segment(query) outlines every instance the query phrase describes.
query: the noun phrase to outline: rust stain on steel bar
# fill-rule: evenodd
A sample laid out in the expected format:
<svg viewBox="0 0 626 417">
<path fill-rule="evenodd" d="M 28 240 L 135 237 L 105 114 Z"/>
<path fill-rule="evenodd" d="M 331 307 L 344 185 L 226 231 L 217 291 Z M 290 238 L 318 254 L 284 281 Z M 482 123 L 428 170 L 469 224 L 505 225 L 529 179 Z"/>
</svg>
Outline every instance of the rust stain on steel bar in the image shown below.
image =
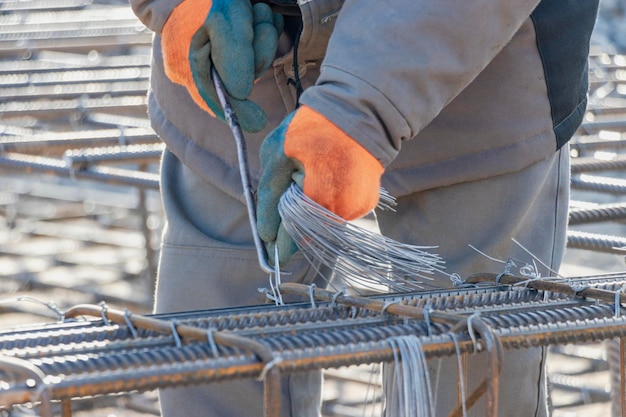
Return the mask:
<svg viewBox="0 0 626 417">
<path fill-rule="evenodd" d="M 333 301 L 351 306 L 360 307 L 379 312 L 387 312 L 401 316 L 411 318 L 424 319 L 424 309 L 399 303 L 388 304 L 384 301 L 363 297 L 346 295 L 342 294 L 338 295 L 336 293 L 320 288 L 312 288 L 314 298 L 325 301 Z M 467 319 L 463 316 L 456 315 L 439 311 L 434 311 L 429 313 L 429 319 L 434 322 L 446 324 L 456 324 Z M 311 287 L 294 283 L 285 283 L 280 286 L 281 292 L 305 296 L 310 296 Z"/>
<path fill-rule="evenodd" d="M 592 298 L 610 303 L 614 303 L 616 299 L 616 292 L 592 287 L 586 287 L 578 290 L 566 283 L 557 282 L 545 280 L 532 280 L 528 278 L 509 275 L 505 274 L 481 273 L 469 277 L 465 282 L 470 283 L 490 282 L 505 285 L 518 285 L 522 284 L 527 287 L 532 289 L 555 292 L 567 295 Z M 617 293 L 621 304 L 626 302 L 626 293 Z"/>
<path fill-rule="evenodd" d="M 112 309 L 103 310 L 101 306 L 85 305 L 79 305 L 65 312 L 65 317 L 74 317 L 86 315 L 105 318 L 117 324 L 126 325 L 128 320 L 138 328 L 167 334 L 176 331 L 181 338 L 204 342 L 207 340 L 207 330 L 191 326 L 139 315 L 130 315 L 123 311 Z M 267 367 L 275 358 L 273 350 L 258 341 L 225 332 L 213 332 L 212 336 L 216 344 L 239 348 L 255 354 Z M 278 367 L 273 366 L 264 378 L 265 417 L 279 417 L 281 412 L 280 390 L 280 372 Z"/>
</svg>

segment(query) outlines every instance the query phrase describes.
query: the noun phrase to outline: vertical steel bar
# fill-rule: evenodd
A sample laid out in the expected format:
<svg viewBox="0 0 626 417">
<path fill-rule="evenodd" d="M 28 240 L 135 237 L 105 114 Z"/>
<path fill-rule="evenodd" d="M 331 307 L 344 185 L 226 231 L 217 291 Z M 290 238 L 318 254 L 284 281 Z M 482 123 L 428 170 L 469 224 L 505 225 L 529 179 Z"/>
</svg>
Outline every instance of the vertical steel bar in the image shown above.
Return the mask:
<svg viewBox="0 0 626 417">
<path fill-rule="evenodd" d="M 626 353 L 626 337 L 619 337 L 619 344 L 620 384 L 620 407 L 622 411 L 622 417 L 626 417 Z"/>
<path fill-rule="evenodd" d="M 62 417 L 72 417 L 72 403 L 71 399 L 65 399 L 61 401 L 61 413 Z"/>
<path fill-rule="evenodd" d="M 277 367 L 273 367 L 267 374 L 264 381 L 264 417 L 280 417 L 281 413 L 281 384 L 280 371 Z"/>
<path fill-rule="evenodd" d="M 148 224 L 149 218 L 149 211 L 147 207 L 147 190 L 139 186 L 138 191 L 138 206 L 141 223 L 141 228 L 145 241 L 144 245 L 146 252 L 146 278 L 147 294 L 155 294 L 156 286 L 155 287 L 156 269 L 156 255 L 154 250 L 152 247 L 152 232 Z M 147 164 L 140 164 L 139 169 L 142 173 L 147 171 Z"/>
</svg>

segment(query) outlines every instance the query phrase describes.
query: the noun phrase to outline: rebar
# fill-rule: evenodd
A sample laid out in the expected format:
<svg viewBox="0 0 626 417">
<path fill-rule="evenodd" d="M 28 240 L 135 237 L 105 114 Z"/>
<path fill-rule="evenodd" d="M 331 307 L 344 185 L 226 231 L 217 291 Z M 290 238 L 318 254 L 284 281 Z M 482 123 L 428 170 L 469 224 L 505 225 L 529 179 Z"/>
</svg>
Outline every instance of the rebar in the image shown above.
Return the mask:
<svg viewBox="0 0 626 417">
<path fill-rule="evenodd" d="M 411 336 L 419 339 L 427 358 L 447 356 L 487 349 L 495 360 L 498 344 L 507 349 L 519 349 L 527 347 L 589 342 L 626 336 L 626 316 L 619 314 L 614 301 L 622 302 L 624 294 L 608 289 L 622 286 L 626 281 L 626 276 L 611 276 L 606 279 L 586 277 L 574 281 L 591 283 L 591 287 L 574 290 L 568 283 L 534 281 L 521 285 L 526 278 L 480 274 L 498 285 L 403 294 L 360 297 L 297 284 L 284 284 L 280 291 L 310 296 L 318 302 L 282 306 L 263 306 L 143 316 L 101 306 L 78 306 L 65 312 L 65 321 L 22 330 L 8 330 L 0 333 L 0 357 L 12 357 L 29 363 L 44 375 L 42 379 L 52 400 L 229 380 L 254 378 L 273 370 L 278 374 L 394 360 L 395 349 L 388 344 L 389 338 Z M 8 379 L 0 388 L 0 403 L 8 406 L 32 400 L 32 390 L 17 379 Z M 492 411 L 497 403 L 496 364 L 494 370 L 469 400 L 489 392 Z M 474 342 L 468 333 L 472 326 L 480 337 Z M 424 300 L 427 309 L 412 305 L 417 300 Z M 458 344 L 449 335 L 455 333 Z M 491 302 L 508 299 L 507 303 Z M 515 286 L 503 285 L 515 281 Z M 476 281 L 476 276 L 466 282 Z"/>
<path fill-rule="evenodd" d="M 616 220 L 622 220 L 626 218 L 626 203 L 617 203 L 615 204 L 605 204 L 587 208 L 572 208 L 569 212 L 569 224 L 570 226 L 574 225 L 609 221 Z"/>
<path fill-rule="evenodd" d="M 571 178 L 571 185 L 572 189 L 577 190 L 591 191 L 611 194 L 616 195 L 622 195 L 626 194 L 626 180 L 618 178 L 608 177 L 594 176 L 586 174 L 582 174 Z"/>
<path fill-rule="evenodd" d="M 74 169 L 62 161 L 56 159 L 9 153 L 0 155 L 0 169 L 13 169 L 21 171 L 39 172 L 72 178 L 89 180 L 121 185 L 130 186 L 141 187 L 149 189 L 159 189 L 159 178 L 158 174 L 104 166 L 97 166 L 84 169 Z"/>
<path fill-rule="evenodd" d="M 607 253 L 624 254 L 624 248 L 626 248 L 626 238 L 619 236 L 615 236 L 572 230 L 568 230 L 567 235 L 567 247 L 578 249 L 590 250 Z"/>
</svg>

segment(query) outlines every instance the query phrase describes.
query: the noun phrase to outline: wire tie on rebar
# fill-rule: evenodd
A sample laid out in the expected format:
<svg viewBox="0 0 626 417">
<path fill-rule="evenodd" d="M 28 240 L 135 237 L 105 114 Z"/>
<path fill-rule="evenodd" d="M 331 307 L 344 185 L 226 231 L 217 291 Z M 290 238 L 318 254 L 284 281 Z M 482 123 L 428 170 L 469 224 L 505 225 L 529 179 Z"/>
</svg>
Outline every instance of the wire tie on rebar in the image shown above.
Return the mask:
<svg viewBox="0 0 626 417">
<path fill-rule="evenodd" d="M 428 337 L 432 337 L 432 330 L 430 318 L 430 312 L 431 310 L 429 305 L 427 304 L 424 308 L 424 318 L 427 328 L 427 333 Z"/>
<path fill-rule="evenodd" d="M 512 273 L 510 272 L 512 268 L 517 266 L 512 258 L 510 258 L 506 261 L 505 266 L 503 272 L 504 275 Z"/>
<path fill-rule="evenodd" d="M 537 266 L 534 260 L 533 261 L 533 265 L 531 265 L 527 263 L 519 269 L 519 271 L 520 275 L 531 278 L 530 279 L 530 280 L 525 281 L 527 288 L 528 281 L 536 280 L 537 279 L 541 278 L 541 274 L 538 271 Z"/>
<path fill-rule="evenodd" d="M 207 337 L 210 348 L 215 359 L 219 357 L 219 353 L 216 342 L 215 342 L 214 338 L 214 334 L 216 330 L 215 328 L 209 328 L 207 331 Z"/>
<path fill-rule="evenodd" d="M 614 315 L 616 318 L 621 316 L 621 301 L 620 303 L 621 294 L 626 287 L 626 285 L 623 285 L 619 290 L 615 291 L 614 311 Z"/>
<path fill-rule="evenodd" d="M 106 313 L 108 309 L 108 308 L 105 302 L 103 301 L 99 303 L 99 304 L 101 308 L 101 317 L 105 325 L 107 325 L 107 326 L 111 324 L 107 317 L 106 318 Z"/>
<path fill-rule="evenodd" d="M 394 304 L 398 304 L 398 301 L 390 300 L 386 300 L 381 310 L 381 314 L 383 315 L 386 314 L 386 311 L 388 307 Z"/>
<path fill-rule="evenodd" d="M 277 355 L 274 359 L 267 363 L 265 365 L 258 378 L 256 379 L 259 381 L 264 381 L 265 378 L 267 373 L 275 366 L 283 361 L 282 357 L 278 356 Z"/>
<path fill-rule="evenodd" d="M 173 335 L 176 345 L 176 347 L 182 347 L 182 342 L 179 334 L 176 328 L 177 324 L 177 322 L 176 320 L 172 320 L 170 325 L 171 327 L 172 337 Z"/>
<path fill-rule="evenodd" d="M 500 281 L 503 276 L 506 275 L 506 272 L 501 272 L 503 273 L 498 274 L 495 279 L 495 285 L 498 286 L 500 285 Z"/>
<path fill-rule="evenodd" d="M 580 284 L 581 285 L 577 285 L 570 281 L 568 284 L 574 293 L 575 296 L 579 295 L 577 294 L 589 288 L 589 286 Z"/>
<path fill-rule="evenodd" d="M 130 318 L 132 314 L 128 309 L 125 309 L 124 314 L 124 318 L 127 326 L 133 338 L 137 338 L 139 336 L 138 335 L 137 331 Z"/>
<path fill-rule="evenodd" d="M 467 319 L 467 325 L 468 333 L 473 344 L 475 352 L 479 352 L 481 350 L 481 346 L 478 340 L 477 339 L 475 332 L 472 325 L 472 320 L 475 318 L 479 317 L 480 314 L 478 312 L 471 314 Z"/>
<path fill-rule="evenodd" d="M 336 302 L 338 297 L 346 294 L 346 288 L 344 285 L 341 290 L 335 293 L 332 297 L 331 303 L 331 307 L 336 307 L 337 305 L 337 303 Z"/>
<path fill-rule="evenodd" d="M 308 286 L 310 301 L 312 308 L 316 308 L 316 305 L 314 295 L 314 290 L 316 287 L 315 283 L 313 283 Z"/>
<path fill-rule="evenodd" d="M 458 273 L 454 273 L 450 275 L 449 278 L 452 283 L 454 287 L 461 287 L 464 285 L 464 281 L 463 280 Z"/>
</svg>

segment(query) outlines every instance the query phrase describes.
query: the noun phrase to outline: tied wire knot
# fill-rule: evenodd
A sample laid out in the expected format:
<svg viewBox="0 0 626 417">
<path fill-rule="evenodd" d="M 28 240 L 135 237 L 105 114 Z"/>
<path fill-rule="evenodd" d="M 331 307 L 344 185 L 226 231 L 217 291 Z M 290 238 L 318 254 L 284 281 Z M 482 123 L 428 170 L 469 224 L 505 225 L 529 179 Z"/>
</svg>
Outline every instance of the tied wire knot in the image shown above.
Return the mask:
<svg viewBox="0 0 626 417">
<path fill-rule="evenodd" d="M 170 324 L 172 336 L 173 336 L 177 348 L 183 347 L 182 346 L 182 341 L 180 336 L 177 330 L 177 320 L 172 320 Z"/>
<path fill-rule="evenodd" d="M 214 358 L 218 358 L 219 357 L 219 353 L 216 342 L 215 342 L 214 338 L 214 334 L 217 330 L 214 328 L 209 328 L 207 331 L 207 339 L 212 353 Z"/>
<path fill-rule="evenodd" d="M 394 304 L 398 304 L 398 301 L 392 300 L 386 300 L 381 310 L 381 314 L 385 315 L 388 314 L 386 310 L 387 310 L 388 307 Z"/>
<path fill-rule="evenodd" d="M 310 301 L 312 309 L 317 307 L 316 304 L 314 295 L 314 291 L 316 287 L 316 285 L 317 284 L 313 283 L 308 286 Z"/>
<path fill-rule="evenodd" d="M 138 333 L 136 329 L 131 320 L 132 313 L 127 309 L 125 309 L 124 312 L 124 319 L 129 330 L 133 338 L 137 338 L 138 337 Z"/>
<path fill-rule="evenodd" d="M 577 284 L 571 281 L 569 281 L 568 284 L 574 293 L 575 296 L 577 296 L 583 291 L 589 288 L 589 285 Z"/>
<path fill-rule="evenodd" d="M 111 324 L 106 314 L 108 310 L 108 308 L 107 304 L 103 301 L 99 303 L 99 304 L 101 308 L 100 312 L 101 314 L 101 318 L 103 322 L 106 326 L 109 326 Z"/>
<path fill-rule="evenodd" d="M 430 317 L 430 312 L 432 311 L 431 306 L 427 304 L 424 308 L 424 318 L 427 329 L 427 333 L 428 337 L 432 337 L 432 329 Z"/>
<path fill-rule="evenodd" d="M 616 318 L 621 316 L 621 295 L 624 291 L 625 288 L 626 290 L 626 285 L 622 285 L 620 289 L 616 291 L 615 292 L 614 311 L 614 315 Z"/>
<path fill-rule="evenodd" d="M 265 365 L 258 378 L 256 379 L 259 381 L 264 381 L 267 374 L 273 368 L 279 364 L 283 361 L 282 357 L 278 356 L 277 355 L 274 359 L 267 363 Z"/>
<path fill-rule="evenodd" d="M 335 293 L 332 297 L 331 303 L 331 307 L 336 307 L 337 305 L 337 300 L 339 296 L 345 296 L 347 290 L 345 286 L 343 286 L 341 290 Z"/>
</svg>

